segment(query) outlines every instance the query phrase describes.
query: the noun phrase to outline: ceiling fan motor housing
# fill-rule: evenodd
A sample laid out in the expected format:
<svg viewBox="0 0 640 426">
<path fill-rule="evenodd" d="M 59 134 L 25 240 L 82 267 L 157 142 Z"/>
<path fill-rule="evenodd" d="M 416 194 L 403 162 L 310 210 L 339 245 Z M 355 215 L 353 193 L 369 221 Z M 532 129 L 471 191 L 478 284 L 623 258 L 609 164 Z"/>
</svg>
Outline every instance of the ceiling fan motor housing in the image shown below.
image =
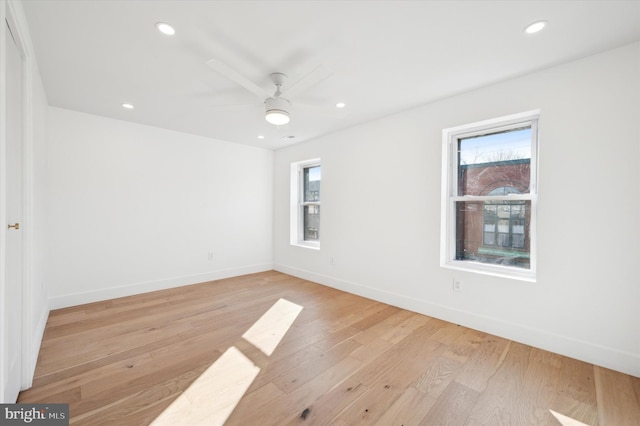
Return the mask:
<svg viewBox="0 0 640 426">
<path fill-rule="evenodd" d="M 273 124 L 280 125 L 285 124 L 289 122 L 289 111 L 291 107 L 291 103 L 287 99 L 279 97 L 273 97 L 265 99 L 265 111 L 266 109 L 265 117 L 267 121 Z"/>
</svg>

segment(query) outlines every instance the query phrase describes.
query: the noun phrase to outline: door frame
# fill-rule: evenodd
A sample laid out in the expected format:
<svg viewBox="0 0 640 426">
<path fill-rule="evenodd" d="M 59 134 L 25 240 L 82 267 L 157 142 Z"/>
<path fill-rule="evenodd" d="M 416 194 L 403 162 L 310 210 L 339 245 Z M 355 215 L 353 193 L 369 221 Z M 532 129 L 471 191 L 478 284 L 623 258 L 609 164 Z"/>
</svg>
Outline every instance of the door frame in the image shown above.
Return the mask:
<svg viewBox="0 0 640 426">
<path fill-rule="evenodd" d="M 23 186 L 22 202 L 23 214 L 21 226 L 22 234 L 22 320 L 21 328 L 22 348 L 20 359 L 21 366 L 20 379 L 22 390 L 31 387 L 37 354 L 31 353 L 35 350 L 32 337 L 33 321 L 32 243 L 33 239 L 32 227 L 33 209 L 33 119 L 32 83 L 35 66 L 25 17 L 21 4 L 15 0 L 0 0 L 0 22 L 4 25 L 5 20 L 9 23 L 12 33 L 22 57 L 22 110 Z M 0 270 L 5 271 L 7 242 L 6 241 L 7 224 L 6 193 L 7 178 L 6 167 L 6 122 L 7 110 L 6 97 L 0 97 L 0 150 L 2 154 L 0 162 L 0 230 Z M 0 92 L 6 93 L 6 49 L 0 49 Z M 4 351 L 0 351 L 0 375 L 2 383 L 0 390 L 0 401 L 4 401 L 7 397 L 4 393 L 5 373 L 8 360 L 5 359 Z M 0 314 L 0 337 L 3 347 L 6 336 L 3 331 L 9 326 L 5 322 L 4 317 Z M 4 272 L 0 276 L 0 296 L 6 294 L 6 285 Z M 8 41 L 6 30 L 0 31 L 0 45 L 5 46 Z M 0 300 L 6 300 L 3 296 Z"/>
</svg>

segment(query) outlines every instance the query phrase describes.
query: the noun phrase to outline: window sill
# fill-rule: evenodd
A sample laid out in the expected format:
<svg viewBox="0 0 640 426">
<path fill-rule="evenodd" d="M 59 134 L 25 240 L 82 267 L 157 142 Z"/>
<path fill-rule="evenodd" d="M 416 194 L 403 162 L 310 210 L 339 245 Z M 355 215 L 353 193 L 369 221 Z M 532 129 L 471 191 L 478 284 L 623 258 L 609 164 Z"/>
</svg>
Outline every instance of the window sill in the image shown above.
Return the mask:
<svg viewBox="0 0 640 426">
<path fill-rule="evenodd" d="M 500 266 L 471 261 L 450 261 L 441 264 L 441 267 L 486 275 L 497 277 L 529 282 L 536 282 L 536 275 L 534 271 L 517 268 Z"/>
<path fill-rule="evenodd" d="M 299 242 L 298 242 L 296 243 L 291 243 L 292 246 L 315 250 L 320 250 L 320 243 Z"/>
</svg>

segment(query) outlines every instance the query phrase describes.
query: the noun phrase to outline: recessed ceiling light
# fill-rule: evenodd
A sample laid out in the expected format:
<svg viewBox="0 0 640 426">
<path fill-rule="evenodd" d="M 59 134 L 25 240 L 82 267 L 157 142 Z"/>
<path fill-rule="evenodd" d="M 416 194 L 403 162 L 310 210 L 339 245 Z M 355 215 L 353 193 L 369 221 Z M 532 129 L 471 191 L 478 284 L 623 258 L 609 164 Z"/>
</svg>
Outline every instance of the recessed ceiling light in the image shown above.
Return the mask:
<svg viewBox="0 0 640 426">
<path fill-rule="evenodd" d="M 257 138 L 259 139 L 263 139 L 266 137 L 262 135 L 258 135 Z"/>
<path fill-rule="evenodd" d="M 123 108 L 128 109 L 134 109 L 134 106 L 132 104 L 128 103 L 123 103 L 122 106 Z"/>
<path fill-rule="evenodd" d="M 175 33 L 175 29 L 170 25 L 166 23 L 161 22 L 157 22 L 159 23 L 156 23 L 156 28 L 162 33 L 166 35 L 174 35 Z"/>
<path fill-rule="evenodd" d="M 336 107 L 339 108 L 343 108 L 347 105 L 343 102 L 340 102 L 336 104 Z"/>
<path fill-rule="evenodd" d="M 533 34 L 538 32 L 545 28 L 546 24 L 547 26 L 547 21 L 537 21 L 527 26 L 524 30 L 527 34 Z"/>
</svg>

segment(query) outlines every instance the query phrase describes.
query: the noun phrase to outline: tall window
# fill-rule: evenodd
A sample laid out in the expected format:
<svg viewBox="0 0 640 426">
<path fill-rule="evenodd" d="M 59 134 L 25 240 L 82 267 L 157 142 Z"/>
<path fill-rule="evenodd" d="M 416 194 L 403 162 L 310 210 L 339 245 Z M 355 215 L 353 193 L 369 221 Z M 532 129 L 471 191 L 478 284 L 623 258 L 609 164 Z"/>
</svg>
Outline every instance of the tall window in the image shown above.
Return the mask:
<svg viewBox="0 0 640 426">
<path fill-rule="evenodd" d="M 313 248 L 319 248 L 320 244 L 320 210 L 321 168 L 320 159 L 313 159 L 291 164 L 291 235 L 290 240 L 291 244 Z"/>
<path fill-rule="evenodd" d="M 443 205 L 441 259 L 441 266 L 530 280 L 535 280 L 535 212 L 536 198 L 537 124 L 539 113 L 535 111 L 443 130 Z"/>
</svg>

